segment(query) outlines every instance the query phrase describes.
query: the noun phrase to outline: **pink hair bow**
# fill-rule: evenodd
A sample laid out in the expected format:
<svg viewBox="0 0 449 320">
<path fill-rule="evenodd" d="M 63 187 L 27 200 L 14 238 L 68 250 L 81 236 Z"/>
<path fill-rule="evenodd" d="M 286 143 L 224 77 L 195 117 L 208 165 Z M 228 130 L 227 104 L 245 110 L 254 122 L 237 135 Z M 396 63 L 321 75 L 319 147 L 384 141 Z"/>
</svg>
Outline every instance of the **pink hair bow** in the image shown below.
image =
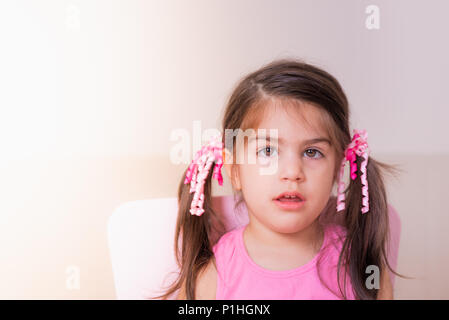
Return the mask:
<svg viewBox="0 0 449 320">
<path fill-rule="evenodd" d="M 201 148 L 196 154 L 187 171 L 184 184 L 191 183 L 190 193 L 195 192 L 191 205 L 190 214 L 200 216 L 204 213 L 203 205 L 204 201 L 204 188 L 205 180 L 208 175 L 213 162 L 217 162 L 214 168 L 213 177 L 218 180 L 219 185 L 223 185 L 223 180 L 221 170 L 223 163 L 223 144 L 221 140 L 221 135 L 210 138 L 208 143 Z"/>
<path fill-rule="evenodd" d="M 361 156 L 365 159 L 361 164 L 360 170 L 362 173 L 361 177 L 362 187 L 362 214 L 369 211 L 369 199 L 367 175 L 366 166 L 367 166 L 370 150 L 368 146 L 367 139 L 368 133 L 364 130 L 353 129 L 353 137 L 351 142 L 345 151 L 345 156 L 341 164 L 338 187 L 337 204 L 337 213 L 345 208 L 345 193 L 344 195 L 345 186 L 343 181 L 344 169 L 347 160 L 350 162 L 350 176 L 353 181 L 357 177 L 356 170 L 357 172 L 356 155 Z"/>
</svg>

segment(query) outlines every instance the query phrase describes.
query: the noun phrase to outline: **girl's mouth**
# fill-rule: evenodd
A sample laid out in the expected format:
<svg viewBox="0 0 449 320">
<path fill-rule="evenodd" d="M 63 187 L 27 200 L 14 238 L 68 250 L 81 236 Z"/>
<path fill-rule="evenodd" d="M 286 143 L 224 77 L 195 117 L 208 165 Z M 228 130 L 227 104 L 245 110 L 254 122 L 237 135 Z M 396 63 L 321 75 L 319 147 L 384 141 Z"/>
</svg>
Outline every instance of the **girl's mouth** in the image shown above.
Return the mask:
<svg viewBox="0 0 449 320">
<path fill-rule="evenodd" d="M 294 197 L 290 198 L 282 197 L 278 199 L 276 199 L 282 202 L 298 202 L 302 201 L 301 199 Z"/>
<path fill-rule="evenodd" d="M 297 210 L 301 208 L 304 205 L 305 201 L 298 198 L 293 197 L 291 198 L 282 197 L 280 198 L 274 200 L 274 201 L 277 206 L 284 210 Z"/>
</svg>

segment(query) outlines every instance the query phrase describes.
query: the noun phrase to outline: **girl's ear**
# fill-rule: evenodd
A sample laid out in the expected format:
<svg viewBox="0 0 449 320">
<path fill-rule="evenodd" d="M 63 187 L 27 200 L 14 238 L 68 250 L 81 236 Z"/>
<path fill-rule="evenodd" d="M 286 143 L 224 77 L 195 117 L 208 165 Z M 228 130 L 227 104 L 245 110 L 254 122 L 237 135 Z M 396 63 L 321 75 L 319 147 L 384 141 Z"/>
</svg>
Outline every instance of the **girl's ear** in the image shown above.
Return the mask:
<svg viewBox="0 0 449 320">
<path fill-rule="evenodd" d="M 223 149 L 223 165 L 228 176 L 231 182 L 234 189 L 237 190 L 241 190 L 241 185 L 238 173 L 237 167 L 232 164 L 233 160 L 232 155 L 229 150 L 225 149 Z"/>
</svg>

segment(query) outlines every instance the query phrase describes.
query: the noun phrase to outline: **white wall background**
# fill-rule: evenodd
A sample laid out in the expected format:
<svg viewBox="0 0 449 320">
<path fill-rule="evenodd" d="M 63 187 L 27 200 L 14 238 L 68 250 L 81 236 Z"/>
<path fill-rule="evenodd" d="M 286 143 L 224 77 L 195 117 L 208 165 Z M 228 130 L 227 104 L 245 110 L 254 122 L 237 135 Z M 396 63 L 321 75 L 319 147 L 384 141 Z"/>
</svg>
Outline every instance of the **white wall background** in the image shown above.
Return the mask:
<svg viewBox="0 0 449 320">
<path fill-rule="evenodd" d="M 41 298 L 114 298 L 114 292 L 105 236 L 107 218 L 115 207 L 124 201 L 163 196 L 175 196 L 177 184 L 184 166 L 168 164 L 171 131 L 182 128 L 192 131 L 193 120 L 201 120 L 202 129 L 219 127 L 224 104 L 234 84 L 245 74 L 276 58 L 299 57 L 326 69 L 337 77 L 347 93 L 352 110 L 351 126 L 368 129 L 372 156 L 403 164 L 408 171 L 401 181 L 390 185 L 392 203 L 399 211 L 403 224 L 398 272 L 420 278 L 416 280 L 397 280 L 396 298 L 449 298 L 449 276 L 444 274 L 449 258 L 447 231 L 449 212 L 443 201 L 448 188 L 443 178 L 448 177 L 449 144 L 446 120 L 449 116 L 447 107 L 449 46 L 444 37 L 449 25 L 446 18 L 449 7 L 448 1 L 363 0 L 263 1 L 174 0 L 156 1 L 59 1 L 32 1 L 16 0 L 0 2 L 0 110 L 0 240 L 1 246 L 0 297 Z M 68 290 L 66 270 L 71 265 L 80 266 L 82 287 L 76 290 Z M 366 29 L 366 7 L 376 5 L 380 11 L 380 29 Z"/>
</svg>

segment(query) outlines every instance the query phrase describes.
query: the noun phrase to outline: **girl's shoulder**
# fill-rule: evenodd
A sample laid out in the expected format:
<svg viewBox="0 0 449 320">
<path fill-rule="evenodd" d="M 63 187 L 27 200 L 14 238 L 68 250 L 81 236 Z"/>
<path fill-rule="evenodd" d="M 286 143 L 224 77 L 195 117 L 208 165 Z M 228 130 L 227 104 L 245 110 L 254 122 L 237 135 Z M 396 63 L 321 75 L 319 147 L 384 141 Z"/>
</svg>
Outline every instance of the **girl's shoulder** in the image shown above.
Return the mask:
<svg viewBox="0 0 449 320">
<path fill-rule="evenodd" d="M 339 224 L 333 223 L 330 224 L 325 227 L 327 228 L 329 237 L 330 237 L 335 240 L 343 240 L 345 239 L 347 235 L 347 228 Z"/>
<path fill-rule="evenodd" d="M 347 228 L 339 224 L 333 224 L 335 223 L 331 224 L 326 225 L 326 235 L 327 239 L 326 241 L 327 245 L 325 249 L 330 249 L 334 251 L 338 254 L 339 254 L 343 247 L 343 245 L 347 237 Z"/>
<path fill-rule="evenodd" d="M 237 227 L 227 232 L 221 236 L 217 242 L 213 247 L 213 251 L 215 255 L 225 253 L 223 252 L 231 250 L 236 247 L 234 246 L 237 244 L 239 233 L 243 227 Z"/>
<path fill-rule="evenodd" d="M 222 235 L 212 249 L 213 250 L 218 276 L 222 279 L 226 279 L 226 271 L 230 266 L 234 266 L 239 261 L 237 257 L 238 253 L 238 245 L 239 237 L 241 233 L 244 226 L 240 226 L 242 227 L 237 227 L 229 231 Z"/>
</svg>

